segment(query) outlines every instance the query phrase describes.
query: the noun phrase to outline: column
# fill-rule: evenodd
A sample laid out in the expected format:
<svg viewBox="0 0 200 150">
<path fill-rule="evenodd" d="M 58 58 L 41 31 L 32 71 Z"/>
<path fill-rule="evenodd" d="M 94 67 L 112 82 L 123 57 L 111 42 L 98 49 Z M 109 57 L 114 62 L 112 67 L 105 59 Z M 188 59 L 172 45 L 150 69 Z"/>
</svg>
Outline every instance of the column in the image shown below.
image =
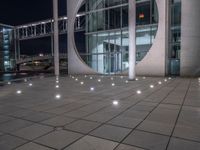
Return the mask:
<svg viewBox="0 0 200 150">
<path fill-rule="evenodd" d="M 55 75 L 58 76 L 59 76 L 59 37 L 58 22 L 58 0 L 53 0 L 53 10 L 54 26 L 54 67 Z"/>
<path fill-rule="evenodd" d="M 129 80 L 134 80 L 136 76 L 135 68 L 136 66 L 136 0 L 129 0 Z"/>
</svg>

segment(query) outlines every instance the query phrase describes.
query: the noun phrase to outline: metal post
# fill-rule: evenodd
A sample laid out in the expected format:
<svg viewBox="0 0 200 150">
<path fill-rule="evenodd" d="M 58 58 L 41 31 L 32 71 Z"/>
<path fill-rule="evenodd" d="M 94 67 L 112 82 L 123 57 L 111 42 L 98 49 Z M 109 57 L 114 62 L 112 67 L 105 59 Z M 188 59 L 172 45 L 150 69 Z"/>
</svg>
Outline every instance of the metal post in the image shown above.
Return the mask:
<svg viewBox="0 0 200 150">
<path fill-rule="evenodd" d="M 54 26 L 54 67 L 55 75 L 58 76 L 59 76 L 59 38 L 58 23 L 58 0 L 53 0 L 53 10 Z"/>
<path fill-rule="evenodd" d="M 136 0 L 129 0 L 129 80 L 134 80 L 136 76 L 136 70 L 135 72 L 136 62 Z"/>
</svg>

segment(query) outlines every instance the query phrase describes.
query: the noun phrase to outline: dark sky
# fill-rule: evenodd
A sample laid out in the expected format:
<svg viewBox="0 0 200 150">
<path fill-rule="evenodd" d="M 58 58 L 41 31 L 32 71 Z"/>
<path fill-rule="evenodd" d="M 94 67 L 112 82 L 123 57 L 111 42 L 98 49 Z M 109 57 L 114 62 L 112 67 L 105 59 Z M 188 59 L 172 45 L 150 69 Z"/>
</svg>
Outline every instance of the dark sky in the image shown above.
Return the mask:
<svg viewBox="0 0 200 150">
<path fill-rule="evenodd" d="M 2 23 L 15 26 L 28 23 L 42 20 L 52 18 L 52 0 L 0 0 L 0 23 Z M 22 54 L 31 55 L 35 55 L 41 53 L 50 53 L 51 49 L 50 37 L 47 38 L 44 38 L 40 39 L 23 41 L 19 44 L 21 44 L 21 52 Z M 66 15 L 66 0 L 59 0 L 59 16 L 63 16 Z M 60 51 L 64 52 L 67 48 L 67 40 L 66 35 L 60 37 Z"/>
<path fill-rule="evenodd" d="M 0 7 L 0 22 L 3 23 L 13 25 L 18 25 L 30 22 L 32 22 L 40 20 L 52 18 L 52 0 L 1 0 Z M 66 15 L 66 0 L 59 0 L 59 15 L 61 16 Z"/>
</svg>

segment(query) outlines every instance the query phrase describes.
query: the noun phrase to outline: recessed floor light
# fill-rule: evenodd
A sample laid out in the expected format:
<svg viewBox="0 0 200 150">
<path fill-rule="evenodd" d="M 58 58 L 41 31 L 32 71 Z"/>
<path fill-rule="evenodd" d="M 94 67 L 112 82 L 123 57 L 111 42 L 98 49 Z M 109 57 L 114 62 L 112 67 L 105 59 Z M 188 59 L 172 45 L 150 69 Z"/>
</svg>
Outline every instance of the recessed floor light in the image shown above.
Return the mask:
<svg viewBox="0 0 200 150">
<path fill-rule="evenodd" d="M 150 88 L 154 88 L 154 85 L 150 85 Z"/>
<path fill-rule="evenodd" d="M 143 93 L 139 90 L 137 90 L 137 94 L 140 94 Z"/>
<path fill-rule="evenodd" d="M 111 103 L 114 103 L 112 104 L 116 106 L 119 105 L 119 102 L 116 100 L 115 100 Z"/>
<path fill-rule="evenodd" d="M 61 95 L 60 94 L 56 94 L 55 97 L 56 99 L 60 99 L 61 97 Z"/>
<path fill-rule="evenodd" d="M 21 94 L 23 92 L 21 90 L 17 90 L 16 92 L 17 94 Z"/>
<path fill-rule="evenodd" d="M 96 88 L 92 87 L 91 86 L 90 91 L 94 91 L 95 89 Z"/>
</svg>

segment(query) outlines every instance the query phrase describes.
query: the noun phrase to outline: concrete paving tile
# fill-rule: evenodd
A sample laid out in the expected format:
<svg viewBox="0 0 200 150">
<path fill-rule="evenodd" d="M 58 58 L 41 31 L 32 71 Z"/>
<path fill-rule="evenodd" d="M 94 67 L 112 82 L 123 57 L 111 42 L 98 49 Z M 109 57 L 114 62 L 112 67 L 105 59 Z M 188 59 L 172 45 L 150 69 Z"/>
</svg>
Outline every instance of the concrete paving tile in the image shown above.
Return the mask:
<svg viewBox="0 0 200 150">
<path fill-rule="evenodd" d="M 100 123 L 93 122 L 89 121 L 82 120 L 78 120 L 78 121 L 72 123 L 66 126 L 65 125 L 65 129 L 66 129 L 78 132 L 85 134 L 89 133 L 91 131 L 100 125 Z"/>
<path fill-rule="evenodd" d="M 52 129 L 54 128 L 46 126 L 37 124 L 34 124 L 30 126 L 17 131 L 13 133 L 12 134 L 22 138 L 25 139 L 32 140 L 43 135 L 48 133 L 54 130 Z"/>
<path fill-rule="evenodd" d="M 200 150 L 200 143 L 190 141 L 174 138 L 173 137 L 170 141 L 169 146 L 167 150 Z"/>
<path fill-rule="evenodd" d="M 2 135 L 4 136 L 0 136 L 0 150 L 11 150 L 21 145 L 22 145 L 28 141 L 26 141 L 21 139 L 13 136 L 7 135 Z"/>
<path fill-rule="evenodd" d="M 139 148 L 127 145 L 123 144 L 121 144 L 117 147 L 118 148 L 114 150 L 145 150 L 140 148 Z"/>
<path fill-rule="evenodd" d="M 65 126 L 65 125 L 70 123 L 74 121 L 75 119 L 63 116 L 59 116 L 52 118 L 44 121 L 40 123 L 52 126 L 57 127 Z"/>
<path fill-rule="evenodd" d="M 48 113 L 42 112 L 36 112 L 34 113 L 29 115 L 22 118 L 24 119 L 35 122 L 38 122 L 46 120 L 55 116 L 56 115 Z"/>
<path fill-rule="evenodd" d="M 56 149 L 60 149 L 59 150 L 67 146 L 77 140 L 81 137 L 82 137 L 82 135 L 74 132 L 65 131 L 63 130 L 58 130 L 60 131 L 55 131 L 48 134 L 39 138 L 34 142 L 39 143 L 43 145 L 45 145 Z"/>
<path fill-rule="evenodd" d="M 82 138 L 70 146 L 64 149 L 65 150 L 114 150 L 114 149 L 117 145 L 118 143 L 103 139 L 90 136 L 86 136 Z"/>
<path fill-rule="evenodd" d="M 93 135 L 97 137 L 108 139 L 114 141 L 120 142 L 125 136 L 129 134 L 131 130 L 126 128 L 119 127 L 108 125 L 104 125 L 91 132 L 90 135 Z"/>
<path fill-rule="evenodd" d="M 17 148 L 16 150 L 53 150 L 53 149 L 39 145 L 35 143 L 29 142 L 31 143 L 28 143 L 24 145 Z"/>
<path fill-rule="evenodd" d="M 165 150 L 169 139 L 169 137 L 156 134 L 149 133 L 141 131 L 138 131 L 136 130 L 132 132 L 123 142 L 125 144 L 127 144 L 140 147 L 145 149 L 154 150 Z"/>
<path fill-rule="evenodd" d="M 0 131 L 6 133 L 11 133 L 17 130 L 19 130 L 23 128 L 27 127 L 33 124 L 32 122 L 18 119 L 14 119 L 16 120 L 12 120 L 4 123 L 0 125 Z"/>
</svg>

